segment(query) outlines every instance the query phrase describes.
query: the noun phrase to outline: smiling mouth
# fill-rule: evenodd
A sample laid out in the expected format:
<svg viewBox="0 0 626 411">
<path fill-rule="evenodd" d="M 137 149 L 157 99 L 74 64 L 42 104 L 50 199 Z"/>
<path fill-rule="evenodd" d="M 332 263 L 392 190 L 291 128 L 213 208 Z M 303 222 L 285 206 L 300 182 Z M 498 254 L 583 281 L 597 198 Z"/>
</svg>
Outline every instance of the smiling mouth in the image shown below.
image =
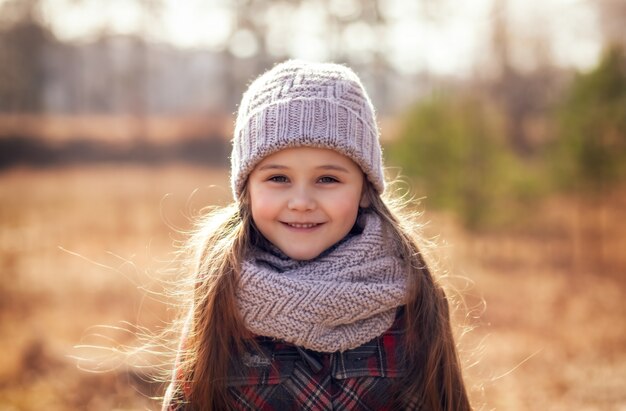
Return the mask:
<svg viewBox="0 0 626 411">
<path fill-rule="evenodd" d="M 313 228 L 317 226 L 321 225 L 321 223 L 290 223 L 284 222 L 286 223 L 282 223 L 290 227 L 294 228 L 303 229 Z"/>
</svg>

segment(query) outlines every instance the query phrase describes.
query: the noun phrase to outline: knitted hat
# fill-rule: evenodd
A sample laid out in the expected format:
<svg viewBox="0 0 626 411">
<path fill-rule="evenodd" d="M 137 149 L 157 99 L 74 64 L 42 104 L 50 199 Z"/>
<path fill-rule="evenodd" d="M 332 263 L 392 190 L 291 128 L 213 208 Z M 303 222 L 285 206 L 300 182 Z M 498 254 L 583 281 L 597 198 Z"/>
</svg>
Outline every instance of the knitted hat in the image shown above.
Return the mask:
<svg viewBox="0 0 626 411">
<path fill-rule="evenodd" d="M 379 134 L 372 104 L 357 75 L 350 69 L 342 65 L 327 63 L 313 63 L 291 60 L 277 65 L 252 82 L 242 99 L 236 120 L 231 158 L 231 187 L 236 199 L 241 194 L 249 174 L 263 158 L 282 149 L 302 146 L 332 149 L 348 157 L 358 164 L 378 192 L 384 192 L 384 182 Z"/>
</svg>

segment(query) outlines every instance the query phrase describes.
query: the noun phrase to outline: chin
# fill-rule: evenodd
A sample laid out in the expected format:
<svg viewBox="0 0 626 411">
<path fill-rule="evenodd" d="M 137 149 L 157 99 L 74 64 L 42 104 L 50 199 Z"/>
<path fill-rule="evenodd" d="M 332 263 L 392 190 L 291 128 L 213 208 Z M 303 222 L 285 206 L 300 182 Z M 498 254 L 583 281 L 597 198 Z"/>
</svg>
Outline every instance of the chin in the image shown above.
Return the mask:
<svg viewBox="0 0 626 411">
<path fill-rule="evenodd" d="M 322 253 L 320 252 L 306 252 L 293 251 L 289 252 L 285 252 L 286 255 L 295 260 L 304 261 L 311 260 L 317 257 Z"/>
</svg>

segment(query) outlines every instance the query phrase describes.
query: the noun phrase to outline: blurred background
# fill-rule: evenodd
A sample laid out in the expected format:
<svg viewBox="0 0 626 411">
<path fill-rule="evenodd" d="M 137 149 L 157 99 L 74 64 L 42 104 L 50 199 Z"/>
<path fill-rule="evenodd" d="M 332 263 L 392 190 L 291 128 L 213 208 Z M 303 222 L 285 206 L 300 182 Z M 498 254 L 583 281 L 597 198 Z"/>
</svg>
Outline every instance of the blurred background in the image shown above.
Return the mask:
<svg viewBox="0 0 626 411">
<path fill-rule="evenodd" d="M 161 386 L 150 382 L 160 365 L 103 349 L 138 345 L 138 331 L 160 332 L 174 315 L 164 289 L 179 270 L 173 254 L 193 220 L 208 205 L 229 203 L 228 170 L 229 142 L 238 102 L 249 81 L 277 62 L 291 58 L 347 63 L 359 73 L 375 104 L 390 174 L 401 175 L 420 212 L 430 259 L 456 302 L 455 323 L 467 383 L 476 410 L 626 410 L 626 111 L 626 2 L 620 0 L 227 0 L 0 0 L 0 351 L 0 410 L 157 410 Z"/>
</svg>

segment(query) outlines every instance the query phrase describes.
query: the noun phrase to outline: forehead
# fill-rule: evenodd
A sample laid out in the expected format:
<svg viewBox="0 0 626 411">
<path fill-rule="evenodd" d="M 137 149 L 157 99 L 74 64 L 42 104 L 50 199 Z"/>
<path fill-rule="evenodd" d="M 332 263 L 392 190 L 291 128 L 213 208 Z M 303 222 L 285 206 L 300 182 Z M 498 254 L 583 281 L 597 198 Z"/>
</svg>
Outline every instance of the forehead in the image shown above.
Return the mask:
<svg viewBox="0 0 626 411">
<path fill-rule="evenodd" d="M 344 168 L 349 171 L 354 172 L 361 172 L 360 167 L 352 160 L 346 156 L 336 151 L 330 149 L 309 147 L 297 147 L 284 149 L 267 156 L 256 165 L 255 170 L 271 167 L 302 168 L 330 167 L 335 166 Z"/>
</svg>

